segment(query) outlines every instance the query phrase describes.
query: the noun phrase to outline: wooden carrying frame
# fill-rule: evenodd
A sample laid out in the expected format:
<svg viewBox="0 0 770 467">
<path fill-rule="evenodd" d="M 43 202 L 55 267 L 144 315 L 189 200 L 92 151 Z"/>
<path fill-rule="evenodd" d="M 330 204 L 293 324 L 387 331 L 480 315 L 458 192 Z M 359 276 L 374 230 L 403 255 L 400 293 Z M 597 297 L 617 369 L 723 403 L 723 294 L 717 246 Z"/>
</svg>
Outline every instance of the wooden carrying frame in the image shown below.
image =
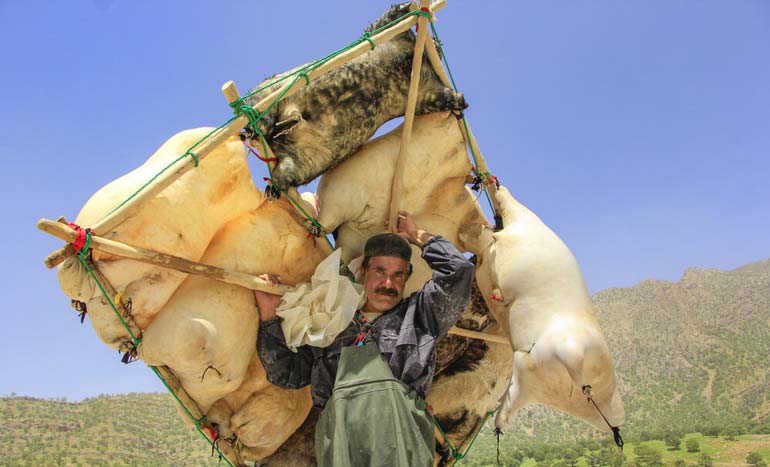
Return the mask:
<svg viewBox="0 0 770 467">
<path fill-rule="evenodd" d="M 393 180 L 389 208 L 389 225 L 395 229 L 400 208 L 405 162 L 408 156 L 416 105 L 423 54 L 425 53 L 442 83 L 447 87 L 451 85 L 433 41 L 428 39 L 428 17 L 421 15 L 414 15 L 406 18 L 306 73 L 308 79 L 286 84 L 263 99 L 253 106 L 257 112 L 264 110 L 277 98 L 290 96 L 299 90 L 302 82 L 307 86 L 314 79 L 369 51 L 374 46 L 384 43 L 415 25 L 418 29 L 398 159 Z M 144 202 L 154 197 L 198 164 L 192 158 L 180 158 L 176 163 L 157 177 L 135 196 L 91 226 L 92 237 L 91 248 L 114 255 L 202 276 L 255 290 L 282 295 L 294 288 L 283 285 L 270 285 L 260 277 L 192 261 L 182 258 L 128 245 L 104 238 L 104 234 L 112 230 L 134 214 Z M 53 268 L 75 253 L 71 245 L 76 236 L 75 231 L 64 223 L 41 218 L 36 227 L 69 243 L 45 258 L 46 267 Z M 198 162 L 202 160 L 227 139 L 237 135 L 249 122 L 247 115 L 241 114 L 196 146 L 195 155 Z M 464 121 L 458 120 L 466 144 L 476 155 L 479 173 L 486 173 L 488 169 L 474 136 Z M 506 337 L 452 327 L 448 333 L 503 344 L 510 344 Z M 163 368 L 159 375 L 181 393 L 196 415 L 202 415 L 194 402 L 184 392 L 169 369 Z M 431 13 L 446 7 L 446 0 L 420 0 L 411 4 L 411 10 L 428 9 Z M 241 99 L 234 82 L 229 81 L 221 87 L 229 104 Z M 236 452 L 229 450 L 225 454 L 234 465 L 241 465 Z M 492 184 L 488 184 L 495 211 L 499 209 L 494 194 L 497 188 Z M 266 141 L 267 158 L 274 158 L 272 151 Z M 300 201 L 296 189 L 292 188 L 288 193 Z M 326 251 L 331 252 L 327 243 L 316 240 Z"/>
</svg>

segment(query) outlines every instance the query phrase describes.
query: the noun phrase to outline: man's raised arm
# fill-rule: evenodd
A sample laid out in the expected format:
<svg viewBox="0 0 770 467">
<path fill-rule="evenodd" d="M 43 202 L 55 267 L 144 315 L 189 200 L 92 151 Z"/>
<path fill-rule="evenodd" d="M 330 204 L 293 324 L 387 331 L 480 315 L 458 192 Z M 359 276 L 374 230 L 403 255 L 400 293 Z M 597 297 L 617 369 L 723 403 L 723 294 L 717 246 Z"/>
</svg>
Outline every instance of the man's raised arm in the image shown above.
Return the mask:
<svg viewBox="0 0 770 467">
<path fill-rule="evenodd" d="M 422 257 L 433 271 L 432 277 L 417 294 L 417 312 L 421 314 L 437 339 L 442 338 L 461 316 L 470 299 L 471 287 L 474 275 L 474 266 L 450 241 L 426 232 L 417 226 L 411 214 L 402 211 L 399 215 L 398 233 L 422 250 Z"/>
</svg>

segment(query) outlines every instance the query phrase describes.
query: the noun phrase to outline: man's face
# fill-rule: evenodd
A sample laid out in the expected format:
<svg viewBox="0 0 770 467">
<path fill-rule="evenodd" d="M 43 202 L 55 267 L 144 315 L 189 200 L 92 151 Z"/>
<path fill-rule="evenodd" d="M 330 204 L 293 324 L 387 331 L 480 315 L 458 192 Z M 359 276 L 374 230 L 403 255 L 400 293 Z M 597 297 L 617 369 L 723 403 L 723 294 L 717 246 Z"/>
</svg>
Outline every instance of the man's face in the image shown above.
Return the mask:
<svg viewBox="0 0 770 467">
<path fill-rule="evenodd" d="M 364 305 L 364 311 L 382 313 L 389 310 L 401 301 L 405 284 L 408 278 L 409 262 L 401 258 L 385 256 L 375 256 L 370 258 L 368 265 L 364 272 L 364 286 L 368 302 Z"/>
</svg>

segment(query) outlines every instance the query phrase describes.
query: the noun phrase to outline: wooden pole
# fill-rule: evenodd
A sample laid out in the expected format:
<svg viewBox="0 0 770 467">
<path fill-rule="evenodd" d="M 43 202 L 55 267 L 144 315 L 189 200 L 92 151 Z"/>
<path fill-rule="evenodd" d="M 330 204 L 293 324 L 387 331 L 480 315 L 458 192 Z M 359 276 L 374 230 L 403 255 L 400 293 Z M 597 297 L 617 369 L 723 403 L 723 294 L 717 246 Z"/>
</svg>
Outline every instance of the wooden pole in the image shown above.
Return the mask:
<svg viewBox="0 0 770 467">
<path fill-rule="evenodd" d="M 392 231 L 396 231 L 398 213 L 401 208 L 401 194 L 403 183 L 404 172 L 409 151 L 408 147 L 410 143 L 419 86 L 423 53 L 428 31 L 428 19 L 420 15 L 418 22 L 419 27 L 414 49 L 409 91 L 408 90 L 404 124 L 402 128 L 400 148 L 392 183 L 389 211 L 388 225 Z M 420 0 L 421 7 L 428 7 L 429 0 Z"/>
<path fill-rule="evenodd" d="M 469 330 L 454 326 L 447 332 L 450 334 L 476 339 L 485 340 L 489 342 L 497 343 L 502 344 L 506 344 L 510 345 L 510 341 L 506 337 L 492 334 Z"/>
<path fill-rule="evenodd" d="M 51 269 L 57 266 L 63 262 L 68 258 L 75 255 L 74 250 L 70 244 L 65 244 L 64 246 L 55 251 L 51 253 L 44 259 L 44 263 L 47 268 Z"/>
<path fill-rule="evenodd" d="M 234 82 L 231 80 L 223 84 L 221 89 L 228 103 L 232 103 L 240 99 L 240 94 Z M 272 160 L 276 159 L 274 153 L 266 140 L 263 145 L 267 153 L 263 156 L 272 161 L 268 162 L 271 170 L 275 167 L 276 163 Z M 320 237 L 313 236 L 316 246 L 319 246 L 326 255 L 330 254 L 332 250 L 329 244 Z M 296 203 L 302 204 L 305 203 L 294 186 L 288 189 L 288 195 L 292 197 Z M 308 221 L 301 209 L 289 200 L 289 203 L 292 207 L 302 219 L 304 221 Z M 322 232 L 323 236 L 327 232 Z"/>
<path fill-rule="evenodd" d="M 487 164 L 483 155 L 479 148 L 475 138 L 468 125 L 466 132 L 467 121 L 458 120 L 458 124 L 468 147 L 473 151 L 476 157 L 477 168 L 480 173 L 485 173 L 489 171 Z M 452 84 L 444 68 L 444 65 L 433 41 L 428 40 L 425 44 L 426 53 L 430 62 L 441 82 L 447 87 L 452 88 Z M 495 212 L 499 215 L 500 211 L 500 207 L 495 195 L 497 191 L 497 187 L 493 184 L 487 186 Z"/>
<path fill-rule="evenodd" d="M 179 257 L 132 246 L 119 242 L 92 235 L 91 240 L 91 248 L 113 255 L 176 270 L 181 272 L 198 275 L 223 282 L 244 287 L 253 290 L 259 290 L 278 295 L 282 295 L 296 289 L 290 286 L 281 284 L 272 286 L 257 276 L 192 261 Z M 74 241 L 77 235 L 74 229 L 65 224 L 48 219 L 40 219 L 36 226 L 42 231 L 68 242 Z M 501 343 L 509 343 L 504 337 L 453 327 L 448 333 L 461 336 Z M 114 296 L 115 292 L 107 291 Z M 105 282 L 102 277 L 99 282 Z M 131 331 L 138 332 L 138 328 Z"/>
<path fill-rule="evenodd" d="M 161 376 L 166 386 L 175 393 L 181 402 L 187 409 L 195 420 L 201 420 L 205 414 L 203 412 L 198 405 L 187 393 L 182 386 L 180 381 L 170 368 L 166 366 L 153 366 L 152 368 Z"/>
<path fill-rule="evenodd" d="M 458 123 L 468 145 L 473 151 L 476 157 L 477 169 L 479 173 L 487 173 L 489 170 L 484 157 L 479 148 L 476 140 L 467 122 L 463 122 L 463 120 L 458 120 Z M 490 183 L 486 185 L 496 216 L 501 216 L 501 209 L 496 197 L 497 187 L 494 183 Z"/>
<path fill-rule="evenodd" d="M 448 88 L 452 89 L 453 87 L 451 82 L 444 68 L 444 66 L 436 47 L 435 43 L 431 40 L 426 40 L 425 47 L 425 51 L 432 66 L 442 84 Z"/>
<path fill-rule="evenodd" d="M 371 45 L 369 41 L 365 41 L 350 49 L 316 68 L 307 74 L 310 82 L 320 76 L 371 50 Z M 418 18 L 423 21 L 425 18 L 421 16 L 411 16 L 398 23 L 370 37 L 375 46 L 388 41 L 418 23 Z M 307 85 L 307 80 L 301 79 L 293 86 L 289 83 L 270 94 L 253 106 L 261 112 L 274 101 L 282 92 L 286 91 L 284 98 L 291 95 L 296 92 L 302 87 L 298 84 Z M 445 7 L 447 3 L 443 0 L 439 0 L 430 6 L 432 11 L 437 11 Z M 428 4 L 427 0 L 419 0 L 423 3 Z"/>
<path fill-rule="evenodd" d="M 182 272 L 199 275 L 224 282 L 245 287 L 252 290 L 259 290 L 274 294 L 281 295 L 294 289 L 292 286 L 282 285 L 270 286 L 266 281 L 256 276 L 235 271 L 231 271 L 218 267 L 192 261 L 179 257 L 136 247 L 119 242 L 92 235 L 91 248 L 110 254 L 172 269 Z M 40 230 L 66 241 L 71 242 L 76 239 L 76 232 L 69 226 L 47 219 L 40 219 L 37 226 Z"/>
<path fill-rule="evenodd" d="M 116 298 L 117 292 L 106 277 L 102 273 L 99 268 L 89 261 L 89 265 L 96 281 L 100 284 L 108 297 L 115 302 L 117 302 Z M 137 325 L 133 318 L 130 314 L 126 315 L 124 314 L 123 319 L 130 331 L 126 337 L 140 338 L 142 332 Z M 120 307 L 120 303 L 113 303 L 118 307 Z M 136 343 L 132 339 L 131 341 L 132 345 Z M 63 227 L 72 230 L 67 226 L 63 226 Z"/>
</svg>

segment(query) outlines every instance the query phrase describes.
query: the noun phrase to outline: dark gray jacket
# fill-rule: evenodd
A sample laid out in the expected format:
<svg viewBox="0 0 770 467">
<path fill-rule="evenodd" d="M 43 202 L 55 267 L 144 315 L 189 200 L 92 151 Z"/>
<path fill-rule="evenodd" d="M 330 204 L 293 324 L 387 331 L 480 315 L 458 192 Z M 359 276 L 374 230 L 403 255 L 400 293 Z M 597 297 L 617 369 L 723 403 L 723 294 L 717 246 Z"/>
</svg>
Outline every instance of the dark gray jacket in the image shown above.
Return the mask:
<svg viewBox="0 0 770 467">
<path fill-rule="evenodd" d="M 372 327 L 371 336 L 396 377 L 424 398 L 429 389 L 436 363 L 436 344 L 458 320 L 469 300 L 474 271 L 473 265 L 448 241 L 437 235 L 423 245 L 422 257 L 433 270 L 433 276 L 424 286 L 377 319 Z M 358 326 L 353 322 L 327 347 L 301 346 L 295 354 L 286 345 L 279 318 L 261 322 L 258 337 L 257 350 L 270 382 L 283 388 L 296 389 L 311 384 L 314 406 L 323 408 L 332 392 L 340 353 L 343 347 L 352 345 L 359 332 Z"/>
</svg>

